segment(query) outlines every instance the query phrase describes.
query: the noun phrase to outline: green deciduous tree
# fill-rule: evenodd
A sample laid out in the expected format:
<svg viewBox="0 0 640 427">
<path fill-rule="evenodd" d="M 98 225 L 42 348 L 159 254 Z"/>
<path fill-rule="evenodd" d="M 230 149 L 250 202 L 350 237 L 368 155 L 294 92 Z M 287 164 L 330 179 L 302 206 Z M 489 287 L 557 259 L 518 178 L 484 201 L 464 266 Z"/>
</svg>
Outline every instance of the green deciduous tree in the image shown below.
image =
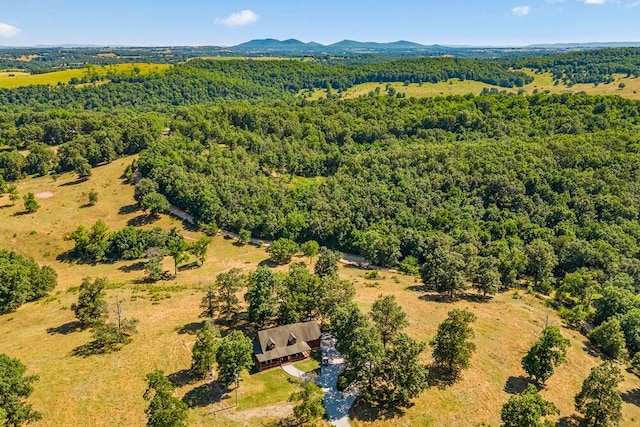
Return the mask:
<svg viewBox="0 0 640 427">
<path fill-rule="evenodd" d="M 84 328 L 92 326 L 96 323 L 103 322 L 106 318 L 108 313 L 107 308 L 107 304 L 104 298 L 104 290 L 107 284 L 106 278 L 97 278 L 92 282 L 90 278 L 84 278 L 79 289 L 78 302 L 71 305 L 71 307 L 76 317 Z"/>
<path fill-rule="evenodd" d="M 282 238 L 275 240 L 267 250 L 270 255 L 270 259 L 274 262 L 278 264 L 285 264 L 291 261 L 291 258 L 298 252 L 299 248 L 298 244 L 291 240 L 286 238 Z"/>
<path fill-rule="evenodd" d="M 20 199 L 18 190 L 16 185 L 14 184 L 9 184 L 7 187 L 7 193 L 9 194 L 9 198 L 12 203 L 12 205 L 16 205 L 14 203 Z"/>
<path fill-rule="evenodd" d="M 338 252 L 333 251 L 325 247 L 321 247 L 319 251 L 319 255 L 314 269 L 314 273 L 320 277 L 338 274 L 338 263 L 342 255 Z"/>
<path fill-rule="evenodd" d="M 25 212 L 30 213 L 36 212 L 40 207 L 40 206 L 35 197 L 34 193 L 30 192 L 23 197 Z"/>
<path fill-rule="evenodd" d="M 526 388 L 520 395 L 510 397 L 508 401 L 503 405 L 501 412 L 501 418 L 503 427 L 551 427 L 555 424 L 548 420 L 543 420 L 542 417 L 559 414 L 557 407 L 552 403 L 543 399 L 534 385 L 528 384 Z"/>
<path fill-rule="evenodd" d="M 235 330 L 221 339 L 216 354 L 216 361 L 218 368 L 218 381 L 227 386 L 233 382 L 236 374 L 239 375 L 245 370 L 249 370 L 252 366 L 253 346 L 251 340 L 240 331 Z"/>
<path fill-rule="evenodd" d="M 279 307 L 278 296 L 278 291 L 282 285 L 282 281 L 281 276 L 277 273 L 262 265 L 248 276 L 248 289 L 245 295 L 245 301 L 249 303 L 248 312 L 249 321 L 255 324 L 260 329 L 274 320 L 278 312 Z"/>
<path fill-rule="evenodd" d="M 201 329 L 197 332 L 196 341 L 192 349 L 192 360 L 191 369 L 194 374 L 201 378 L 205 378 L 207 374 L 211 371 L 215 362 L 216 355 L 220 334 L 217 328 L 213 329 L 208 321 L 205 321 Z"/>
<path fill-rule="evenodd" d="M 246 229 L 240 229 L 239 232 L 238 237 L 239 235 L 238 242 L 243 245 L 248 244 L 251 238 L 251 231 Z"/>
<path fill-rule="evenodd" d="M 472 354 L 475 352 L 476 347 L 472 340 L 475 335 L 473 329 L 469 325 L 477 319 L 475 315 L 469 311 L 454 309 L 449 312 L 447 317 L 438 327 L 437 333 L 431 343 L 433 350 L 434 364 L 445 371 L 448 376 L 453 379 L 457 378 L 461 370 L 469 367 Z"/>
<path fill-rule="evenodd" d="M 198 317 L 203 317 L 213 319 L 217 313 L 218 307 L 218 300 L 216 290 L 213 285 L 208 285 L 205 291 L 205 294 L 201 300 L 200 307 L 202 311 Z"/>
<path fill-rule="evenodd" d="M 309 257 L 311 263 L 312 258 L 318 254 L 320 247 L 318 243 L 314 240 L 311 240 L 306 242 L 301 245 L 301 251 L 303 255 Z"/>
<path fill-rule="evenodd" d="M 201 266 L 203 265 L 206 259 L 209 247 L 213 239 L 209 236 L 205 236 L 207 235 L 201 237 L 196 241 L 191 244 L 188 249 L 189 253 L 194 256 Z"/>
<path fill-rule="evenodd" d="M 98 199 L 98 192 L 92 189 L 92 190 L 89 191 L 88 196 L 89 205 L 93 206 L 97 203 Z"/>
<path fill-rule="evenodd" d="M 475 278 L 473 286 L 486 297 L 487 294 L 493 295 L 499 290 L 501 282 L 501 277 L 497 268 L 498 264 L 498 260 L 493 257 L 484 257 L 479 260 L 478 268 L 475 274 Z"/>
<path fill-rule="evenodd" d="M 324 393 L 321 388 L 310 381 L 306 381 L 302 386 L 302 390 L 292 393 L 288 400 L 298 402 L 293 410 L 297 426 L 315 426 L 325 415 L 325 409 L 323 405 Z"/>
<path fill-rule="evenodd" d="M 83 157 L 77 157 L 73 163 L 73 167 L 78 176 L 78 179 L 86 179 L 91 176 L 92 172 L 91 166 L 87 160 Z"/>
<path fill-rule="evenodd" d="M 447 235 L 441 233 L 430 237 L 429 238 L 426 245 L 425 261 L 420 270 L 420 275 L 427 289 L 436 291 L 447 295 L 452 299 L 456 293 L 466 289 L 465 265 L 463 255 L 457 252 L 453 248 L 453 239 Z"/>
<path fill-rule="evenodd" d="M 41 414 L 33 410 L 32 405 L 27 403 L 26 399 L 30 396 L 33 391 L 33 383 L 38 379 L 38 375 L 25 375 L 27 369 L 18 359 L 12 358 L 4 354 L 0 354 L 0 415 L 4 416 L 6 425 L 15 427 L 35 421 L 42 418 Z"/>
<path fill-rule="evenodd" d="M 338 309 L 331 321 L 331 328 L 337 340 L 336 347 L 347 361 L 347 365 L 341 374 L 338 384 L 339 389 L 344 389 L 355 384 L 364 400 L 370 401 L 374 399 L 375 383 L 375 376 L 384 356 L 384 348 L 378 332 L 372 322 L 359 309 L 353 302 Z"/>
<path fill-rule="evenodd" d="M 544 328 L 539 339 L 522 359 L 521 363 L 526 373 L 540 384 L 544 384 L 548 378 L 552 375 L 556 366 L 564 362 L 566 358 L 566 350 L 570 343 L 570 341 L 562 336 L 558 327 L 552 326 L 548 326 Z"/>
<path fill-rule="evenodd" d="M 380 296 L 373 304 L 370 315 L 376 327 L 380 333 L 382 341 L 384 347 L 403 329 L 408 325 L 406 313 L 402 309 L 397 303 L 394 295 L 388 295 L 384 297 Z"/>
<path fill-rule="evenodd" d="M 417 396 L 428 387 L 427 379 L 428 371 L 421 359 L 421 355 L 426 349 L 426 344 L 414 340 L 404 333 L 398 333 L 393 339 L 387 349 L 376 378 L 377 382 L 374 394 L 377 401 L 384 404 L 394 404 L 400 406 L 409 406 L 411 400 Z"/>
<path fill-rule="evenodd" d="M 158 191 L 158 185 L 152 179 L 148 178 L 142 178 L 136 183 L 134 191 L 134 199 L 139 203 L 141 203 L 144 197 L 150 194 Z"/>
<path fill-rule="evenodd" d="M 93 345 L 98 351 L 103 352 L 112 350 L 122 344 L 127 344 L 132 340 L 131 336 L 137 332 L 137 319 L 132 319 L 124 318 L 122 307 L 125 300 L 116 300 L 114 309 L 113 310 L 114 318 L 113 322 L 104 322 L 94 323 L 92 331 Z"/>
<path fill-rule="evenodd" d="M 342 372 L 338 381 L 338 386 L 341 390 L 351 386 L 357 387 L 361 398 L 368 402 L 384 405 L 407 406 L 410 401 L 427 387 L 427 370 L 421 360 L 421 355 L 425 349 L 425 344 L 414 340 L 402 333 L 395 334 L 385 348 L 382 343 L 381 332 L 358 308 L 354 303 L 341 306 L 332 318 L 331 327 L 337 340 L 337 347 L 347 361 L 346 369 Z"/>
<path fill-rule="evenodd" d="M 160 213 L 164 213 L 169 209 L 170 205 L 166 197 L 162 194 L 155 192 L 148 194 L 144 196 L 140 202 L 140 206 L 143 211 L 149 211 L 149 216 L 156 218 Z"/>
<path fill-rule="evenodd" d="M 611 362 L 603 362 L 605 363 L 591 369 L 590 373 L 583 383 L 581 390 L 575 397 L 575 406 L 578 412 L 583 413 L 583 424 L 593 427 L 600 427 L 617 426 L 622 418 L 622 400 L 618 385 L 623 379 L 620 369 Z"/>
<path fill-rule="evenodd" d="M 237 294 L 245 284 L 245 278 L 240 269 L 236 268 L 233 268 L 227 272 L 220 273 L 216 278 L 215 306 L 220 315 L 226 319 L 230 319 L 234 313 L 236 313 L 238 309 L 238 305 L 240 301 Z"/>
<path fill-rule="evenodd" d="M 162 370 L 157 370 L 147 375 L 147 380 L 148 386 L 143 396 L 149 403 L 149 405 L 145 412 L 147 416 L 147 426 L 154 427 L 187 427 L 188 409 L 186 404 L 173 395 L 174 390 L 170 381 L 165 376 Z"/>
<path fill-rule="evenodd" d="M 167 242 L 167 248 L 169 255 L 173 258 L 174 262 L 174 276 L 177 276 L 177 272 L 178 264 L 182 263 L 187 261 L 189 257 L 186 251 L 189 246 L 185 239 L 183 235 L 179 233 L 178 229 L 174 227 L 170 231 L 168 235 Z"/>
<path fill-rule="evenodd" d="M 529 261 L 528 264 L 528 271 L 531 275 L 536 285 L 539 285 L 550 278 L 554 267 L 557 265 L 557 258 L 551 245 L 542 239 L 536 239 L 524 248 Z"/>
<path fill-rule="evenodd" d="M 617 318 L 610 318 L 599 325 L 588 333 L 588 338 L 606 355 L 616 359 L 625 359 L 628 354 L 626 348 L 626 343 L 624 334 L 620 322 Z"/>
</svg>

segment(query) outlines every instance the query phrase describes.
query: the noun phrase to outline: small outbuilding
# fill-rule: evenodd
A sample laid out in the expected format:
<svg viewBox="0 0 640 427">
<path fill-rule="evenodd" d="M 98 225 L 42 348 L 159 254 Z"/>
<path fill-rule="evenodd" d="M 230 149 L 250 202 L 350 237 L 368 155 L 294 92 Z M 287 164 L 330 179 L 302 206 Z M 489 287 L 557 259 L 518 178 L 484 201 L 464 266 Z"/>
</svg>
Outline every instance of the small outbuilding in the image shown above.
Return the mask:
<svg viewBox="0 0 640 427">
<path fill-rule="evenodd" d="M 312 350 L 317 350 L 320 346 L 320 340 L 321 334 L 319 326 L 316 321 L 307 321 L 263 330 L 259 331 L 253 341 L 254 355 L 254 360 L 259 371 L 284 364 L 305 359 L 309 357 Z"/>
</svg>

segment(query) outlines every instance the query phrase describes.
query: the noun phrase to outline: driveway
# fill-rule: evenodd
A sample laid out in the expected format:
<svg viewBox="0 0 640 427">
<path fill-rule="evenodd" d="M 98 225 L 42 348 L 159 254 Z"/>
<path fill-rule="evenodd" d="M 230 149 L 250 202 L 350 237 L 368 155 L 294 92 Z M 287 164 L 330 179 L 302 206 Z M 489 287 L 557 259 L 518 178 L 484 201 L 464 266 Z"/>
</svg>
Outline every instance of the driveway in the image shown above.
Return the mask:
<svg viewBox="0 0 640 427">
<path fill-rule="evenodd" d="M 331 337 L 324 337 L 321 343 L 321 346 L 323 359 L 328 358 L 329 363 L 321 366 L 321 374 L 317 380 L 318 385 L 325 391 L 324 404 L 327 416 L 332 426 L 339 427 L 350 427 L 349 416 L 348 418 L 349 411 L 354 402 L 356 397 L 355 393 L 343 393 L 337 390 L 337 379 L 344 366 L 344 360 L 335 348 L 335 339 Z"/>
</svg>

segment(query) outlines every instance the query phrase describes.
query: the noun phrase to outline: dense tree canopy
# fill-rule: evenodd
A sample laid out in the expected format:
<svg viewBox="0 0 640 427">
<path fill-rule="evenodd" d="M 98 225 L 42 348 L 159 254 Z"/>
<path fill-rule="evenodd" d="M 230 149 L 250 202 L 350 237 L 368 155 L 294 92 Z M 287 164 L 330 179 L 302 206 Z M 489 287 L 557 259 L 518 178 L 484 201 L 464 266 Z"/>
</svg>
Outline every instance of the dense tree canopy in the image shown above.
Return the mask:
<svg viewBox="0 0 640 427">
<path fill-rule="evenodd" d="M 24 303 L 36 300 L 48 294 L 57 284 L 57 273 L 51 267 L 47 266 L 40 267 L 32 258 L 27 258 L 12 251 L 0 250 L 0 313 L 10 312 L 14 310 Z"/>
</svg>

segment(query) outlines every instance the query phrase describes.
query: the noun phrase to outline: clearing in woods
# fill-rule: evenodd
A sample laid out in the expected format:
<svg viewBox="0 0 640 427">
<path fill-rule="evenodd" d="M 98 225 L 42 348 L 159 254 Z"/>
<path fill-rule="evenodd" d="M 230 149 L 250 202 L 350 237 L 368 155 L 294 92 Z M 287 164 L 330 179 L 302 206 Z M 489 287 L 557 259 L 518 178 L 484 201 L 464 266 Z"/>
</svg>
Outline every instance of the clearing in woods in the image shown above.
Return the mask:
<svg viewBox="0 0 640 427">
<path fill-rule="evenodd" d="M 40 376 L 30 401 L 44 416 L 35 426 L 84 425 L 144 426 L 146 403 L 141 396 L 146 388 L 145 373 L 162 368 L 178 385 L 176 393 L 191 405 L 189 425 L 246 426 L 266 425 L 292 412 L 286 398 L 296 387 L 282 370 L 276 369 L 244 377 L 239 387 L 239 409 L 215 412 L 234 403 L 234 393 L 222 395 L 205 381 L 189 382 L 190 349 L 195 340 L 194 332 L 202 320 L 197 318 L 204 285 L 212 282 L 219 273 L 236 266 L 248 273 L 269 257 L 263 249 L 251 245 L 239 246 L 219 236 L 215 238 L 203 268 L 183 268 L 176 280 L 149 284 L 141 283 L 144 273 L 138 260 L 95 265 L 73 264 L 57 260 L 58 256 L 73 245 L 63 237 L 82 223 L 88 227 L 101 217 L 114 231 L 146 217 L 134 206 L 133 189 L 119 178 L 131 157 L 93 169 L 93 175 L 85 182 L 75 183 L 75 174 L 63 174 L 56 180 L 46 177 L 25 180 L 18 183 L 19 192 L 53 193 L 52 197 L 40 199 L 41 209 L 32 214 L 21 214 L 23 204 L 12 205 L 7 196 L 0 197 L 0 247 L 17 251 L 55 268 L 59 275 L 59 284 L 49 297 L 23 306 L 15 312 L 0 316 L 0 347 L 3 353 L 19 358 L 34 373 Z M 470 370 L 464 372 L 459 382 L 450 387 L 428 389 L 398 418 L 376 419 L 379 415 L 360 407 L 353 410 L 354 426 L 443 425 L 473 426 L 482 423 L 499 424 L 501 407 L 511 394 L 522 389 L 526 381 L 519 360 L 540 334 L 547 317 L 550 324 L 562 325 L 556 313 L 529 294 L 515 299 L 513 291 L 500 294 L 487 303 L 472 297 L 449 304 L 421 291 L 417 278 L 385 270 L 380 271 L 378 280 L 366 280 L 364 271 L 353 266 L 341 266 L 340 275 L 356 285 L 356 302 L 366 311 L 379 295 L 394 294 L 409 317 L 409 335 L 424 341 L 432 338 L 438 325 L 452 308 L 466 308 L 479 316 L 475 325 L 477 352 L 473 357 Z M 84 276 L 109 278 L 111 285 L 106 298 L 110 304 L 117 298 L 125 298 L 124 316 L 139 319 L 138 332 L 131 343 L 115 353 L 82 357 L 72 355 L 73 350 L 90 341 L 90 332 L 76 330 L 71 304 L 77 300 L 76 289 Z M 562 418 L 573 414 L 573 398 L 590 369 L 601 361 L 588 346 L 586 338 L 576 332 L 562 327 L 562 333 L 571 340 L 567 363 L 558 368 L 541 394 L 560 408 Z M 635 426 L 640 418 L 640 378 L 626 372 L 621 388 L 624 397 L 622 426 Z M 182 227 L 181 221 L 163 215 L 159 220 L 143 226 Z M 88 191 L 98 191 L 99 199 L 95 206 L 88 206 Z M 187 237 L 197 239 L 200 233 L 180 228 Z M 317 365 L 307 363 L 297 366 L 308 371 Z M 171 259 L 165 258 L 165 269 L 172 269 Z M 293 262 L 308 262 L 308 258 L 298 257 Z"/>
<path fill-rule="evenodd" d="M 170 67 L 168 64 L 134 63 L 130 64 L 118 64 L 103 66 L 91 66 L 78 69 L 72 69 L 40 74 L 31 74 L 24 72 L 11 71 L 9 72 L 0 72 L 0 88 L 13 88 L 32 85 L 56 85 L 60 83 L 66 84 L 73 78 L 81 79 L 93 73 L 103 77 L 109 72 L 117 72 L 124 73 L 133 72 L 135 67 L 139 70 L 140 74 L 146 74 L 163 71 Z"/>
<path fill-rule="evenodd" d="M 591 95 L 617 95 L 630 99 L 640 99 L 640 78 L 627 77 L 623 74 L 614 74 L 615 81 L 607 84 L 577 84 L 570 86 L 562 84 L 555 85 L 551 73 L 536 74 L 529 70 L 523 70 L 534 77 L 534 81 L 522 88 L 505 88 L 476 81 L 468 80 L 450 79 L 449 81 L 434 83 L 413 83 L 406 85 L 402 82 L 384 83 L 362 83 L 342 91 L 341 98 L 350 99 L 368 95 L 372 93 L 378 96 L 386 96 L 389 88 L 393 89 L 393 93 L 403 93 L 408 97 L 426 97 L 460 95 L 472 94 L 479 95 L 483 89 L 503 91 L 516 94 L 521 91 L 526 94 L 549 91 L 551 93 L 575 93 L 584 92 Z M 310 94 L 310 99 L 317 99 L 326 98 L 327 93 L 326 89 L 317 89 Z M 300 91 L 299 96 L 309 94 L 309 91 Z M 333 93 L 338 93 L 334 88 Z M 619 86 L 623 83 L 623 88 Z"/>
</svg>

